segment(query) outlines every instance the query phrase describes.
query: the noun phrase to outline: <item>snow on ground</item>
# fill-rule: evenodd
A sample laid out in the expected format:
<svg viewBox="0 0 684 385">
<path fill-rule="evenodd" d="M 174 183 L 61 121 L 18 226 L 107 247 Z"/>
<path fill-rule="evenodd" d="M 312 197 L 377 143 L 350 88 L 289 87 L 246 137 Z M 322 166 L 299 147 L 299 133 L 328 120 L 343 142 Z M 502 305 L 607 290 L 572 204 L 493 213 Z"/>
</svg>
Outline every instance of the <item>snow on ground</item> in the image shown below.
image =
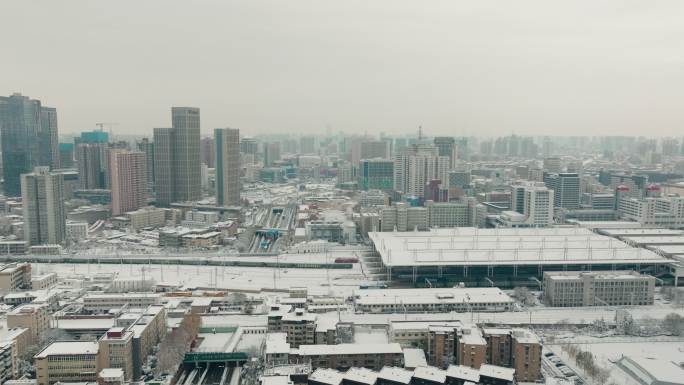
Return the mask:
<svg viewBox="0 0 684 385">
<path fill-rule="evenodd" d="M 282 269 L 251 267 L 189 266 L 173 265 L 91 264 L 55 264 L 33 263 L 34 269 L 40 273 L 56 272 L 61 277 L 77 274 L 90 275 L 101 273 L 115 273 L 120 277 L 128 279 L 153 279 L 157 282 L 190 286 L 200 286 L 221 289 L 246 290 L 279 289 L 286 290 L 291 287 L 308 286 L 310 294 L 319 295 L 326 295 L 331 293 L 340 296 L 349 296 L 354 289 L 358 289 L 358 285 L 365 282 L 358 263 L 351 269 Z"/>
<path fill-rule="evenodd" d="M 545 344 L 546 348 L 552 351 L 562 359 L 564 363 L 576 371 L 583 373 L 573 360 L 561 349 L 562 343 L 570 343 L 577 344 L 582 351 L 590 351 L 594 356 L 594 360 L 600 367 L 610 370 L 611 380 L 617 384 L 625 384 L 626 380 L 623 372 L 615 366 L 615 362 L 624 356 L 656 358 L 679 362 L 684 362 L 684 338 L 668 337 L 638 337 L 626 336 L 603 338 L 584 336 L 577 336 L 563 339 L 552 344 Z M 583 375 L 585 379 L 590 380 L 587 376 Z"/>
</svg>

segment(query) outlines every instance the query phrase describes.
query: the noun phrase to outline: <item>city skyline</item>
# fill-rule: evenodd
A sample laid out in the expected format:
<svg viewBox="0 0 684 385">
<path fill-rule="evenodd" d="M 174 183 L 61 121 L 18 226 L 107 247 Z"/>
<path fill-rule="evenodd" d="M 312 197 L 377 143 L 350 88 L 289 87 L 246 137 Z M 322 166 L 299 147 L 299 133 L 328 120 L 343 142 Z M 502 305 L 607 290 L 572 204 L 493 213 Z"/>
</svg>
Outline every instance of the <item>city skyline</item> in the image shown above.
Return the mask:
<svg viewBox="0 0 684 385">
<path fill-rule="evenodd" d="M 224 126 L 238 127 L 247 135 L 294 132 L 313 133 L 325 131 L 411 133 L 420 124 L 435 135 L 494 135 L 502 133 L 554 135 L 570 131 L 579 135 L 638 135 L 643 132 L 663 137 L 680 134 L 684 113 L 678 105 L 683 96 L 680 41 L 684 33 L 684 3 L 667 0 L 648 5 L 612 0 L 603 2 L 579 1 L 561 5 L 538 1 L 508 3 L 476 2 L 438 2 L 431 6 L 409 1 L 348 2 L 266 1 L 207 2 L 189 7 L 182 1 L 140 3 L 123 1 L 92 8 L 87 2 L 12 2 L 0 5 L 0 23 L 15 31 L 29 14 L 36 29 L 5 41 L 7 51 L 16 53 L 6 59 L 0 79 L 6 94 L 17 91 L 40 99 L 60 111 L 60 129 L 65 133 L 91 129 L 99 122 L 116 122 L 115 132 L 129 134 L 165 124 L 169 105 L 190 105 L 203 108 L 203 133 Z M 177 47 L 192 47 L 190 55 L 177 55 Z M 33 40 L 42 40 L 42 49 L 34 50 Z"/>
</svg>

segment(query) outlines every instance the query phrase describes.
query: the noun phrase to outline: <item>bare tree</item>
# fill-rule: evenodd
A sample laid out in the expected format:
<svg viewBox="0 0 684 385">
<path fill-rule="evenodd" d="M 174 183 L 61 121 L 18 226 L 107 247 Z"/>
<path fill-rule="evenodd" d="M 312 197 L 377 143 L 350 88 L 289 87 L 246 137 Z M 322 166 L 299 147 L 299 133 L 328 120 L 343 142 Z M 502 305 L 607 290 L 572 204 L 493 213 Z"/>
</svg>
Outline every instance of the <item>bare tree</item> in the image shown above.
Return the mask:
<svg viewBox="0 0 684 385">
<path fill-rule="evenodd" d="M 200 314 L 191 313 L 185 316 L 178 327 L 168 334 L 160 344 L 157 357 L 157 365 L 155 369 L 155 374 L 167 373 L 174 372 L 184 357 L 186 352 L 190 350 L 194 341 L 198 335 L 201 322 Z"/>
<path fill-rule="evenodd" d="M 535 303 L 535 298 L 534 296 L 527 287 L 515 287 L 514 290 L 514 297 L 518 299 L 523 305 L 527 306 L 534 305 Z"/>
<path fill-rule="evenodd" d="M 671 335 L 676 336 L 682 335 L 684 331 L 684 317 L 683 317 L 676 313 L 671 313 L 666 315 L 662 322 L 662 327 L 665 332 Z"/>
</svg>

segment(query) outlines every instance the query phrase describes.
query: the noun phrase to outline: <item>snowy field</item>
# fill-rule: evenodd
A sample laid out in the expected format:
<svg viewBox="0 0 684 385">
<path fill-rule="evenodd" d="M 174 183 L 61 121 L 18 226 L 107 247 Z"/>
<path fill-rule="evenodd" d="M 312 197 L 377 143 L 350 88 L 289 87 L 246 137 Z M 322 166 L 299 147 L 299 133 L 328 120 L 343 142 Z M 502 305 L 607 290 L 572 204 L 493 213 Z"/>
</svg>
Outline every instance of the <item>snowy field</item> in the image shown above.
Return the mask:
<svg viewBox="0 0 684 385">
<path fill-rule="evenodd" d="M 119 265 L 91 264 L 55 264 L 33 263 L 33 269 L 38 274 L 54 272 L 61 277 L 67 277 L 71 275 L 91 275 L 99 273 L 115 273 L 120 277 L 127 279 L 154 279 L 157 283 L 162 283 L 194 287 L 205 287 L 231 290 L 245 290 L 256 291 L 278 289 L 286 290 L 291 287 L 305 286 L 309 288 L 309 294 L 320 295 L 333 294 L 339 296 L 349 296 L 354 289 L 358 289 L 358 285 L 366 282 L 358 264 L 351 269 L 288 269 L 233 267 L 162 265 L 141 265 L 123 264 Z"/>
<path fill-rule="evenodd" d="M 582 374 L 582 371 L 561 347 L 563 342 L 576 344 L 583 351 L 588 351 L 593 354 L 595 362 L 601 367 L 609 370 L 611 375 L 609 383 L 632 385 L 629 380 L 615 364 L 622 356 L 640 357 L 664 359 L 676 362 L 684 362 L 684 338 L 668 337 L 629 337 L 625 336 L 619 337 L 599 338 L 579 335 L 575 337 L 567 338 L 552 344 L 546 344 L 545 347 L 563 359 L 564 363 Z M 592 382 L 584 375 L 587 381 Z"/>
</svg>

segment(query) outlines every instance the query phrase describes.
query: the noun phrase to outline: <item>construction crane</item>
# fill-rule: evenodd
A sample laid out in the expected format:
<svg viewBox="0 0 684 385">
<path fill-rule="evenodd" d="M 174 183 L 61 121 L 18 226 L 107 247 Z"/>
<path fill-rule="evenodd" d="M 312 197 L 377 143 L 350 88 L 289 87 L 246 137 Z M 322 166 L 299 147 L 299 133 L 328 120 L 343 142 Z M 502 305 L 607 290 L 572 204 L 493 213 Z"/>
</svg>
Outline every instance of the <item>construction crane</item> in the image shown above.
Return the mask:
<svg viewBox="0 0 684 385">
<path fill-rule="evenodd" d="M 112 128 L 114 125 L 118 125 L 118 123 L 109 123 L 105 122 L 103 123 L 96 123 L 96 127 L 97 125 L 99 127 L 99 131 L 102 132 L 104 131 L 104 127 L 107 127 L 109 132 L 110 140 L 113 138 L 113 132 Z"/>
</svg>

